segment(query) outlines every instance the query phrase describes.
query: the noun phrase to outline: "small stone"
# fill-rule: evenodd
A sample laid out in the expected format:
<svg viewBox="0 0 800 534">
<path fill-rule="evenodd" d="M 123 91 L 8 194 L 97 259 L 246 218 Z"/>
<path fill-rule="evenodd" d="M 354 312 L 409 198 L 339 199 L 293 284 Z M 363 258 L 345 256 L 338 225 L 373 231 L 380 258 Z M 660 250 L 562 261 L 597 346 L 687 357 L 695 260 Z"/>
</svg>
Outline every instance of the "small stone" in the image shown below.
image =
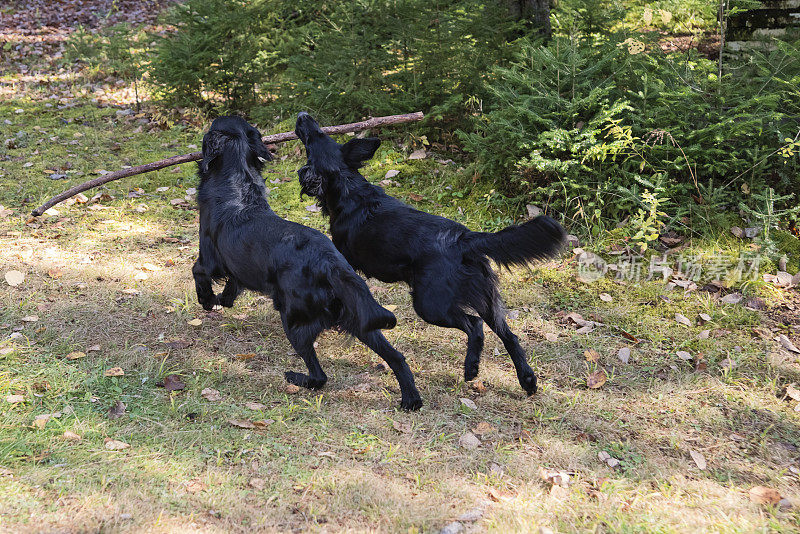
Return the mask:
<svg viewBox="0 0 800 534">
<path fill-rule="evenodd" d="M 440 534 L 459 534 L 464 531 L 464 525 L 457 521 L 453 521 L 445 526 L 440 530 Z"/>
</svg>

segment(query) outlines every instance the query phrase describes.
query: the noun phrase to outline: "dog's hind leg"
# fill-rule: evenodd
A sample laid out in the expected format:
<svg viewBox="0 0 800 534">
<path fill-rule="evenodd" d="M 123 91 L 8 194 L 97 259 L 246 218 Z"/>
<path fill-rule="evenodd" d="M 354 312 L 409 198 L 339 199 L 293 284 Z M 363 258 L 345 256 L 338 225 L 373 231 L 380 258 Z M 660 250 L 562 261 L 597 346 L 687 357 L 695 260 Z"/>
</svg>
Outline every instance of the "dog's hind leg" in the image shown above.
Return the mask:
<svg viewBox="0 0 800 534">
<path fill-rule="evenodd" d="M 517 336 L 511 331 L 503 316 L 502 312 L 499 311 L 497 306 L 493 306 L 487 313 L 482 313 L 481 316 L 488 326 L 496 333 L 503 343 L 515 367 L 518 379 L 521 386 L 529 396 L 533 394 L 537 391 L 537 380 L 535 375 L 528 363 L 526 355 L 519 343 Z"/>
<path fill-rule="evenodd" d="M 208 270 L 202 262 L 202 255 L 195 263 L 192 269 L 192 273 L 194 278 L 198 301 L 205 310 L 212 310 L 214 306 L 219 302 L 213 291 L 212 284 L 212 279 Z"/>
<path fill-rule="evenodd" d="M 297 353 L 303 360 L 308 370 L 308 375 L 301 373 L 289 371 L 284 373 L 286 380 L 290 383 L 302 387 L 313 389 L 319 389 L 323 387 L 327 381 L 327 377 L 322 369 L 318 359 L 313 344 L 323 328 L 308 325 L 288 327 L 284 314 L 282 314 L 284 329 L 288 339 Z"/>
<path fill-rule="evenodd" d="M 418 315 L 428 323 L 443 327 L 460 329 L 466 333 L 468 338 L 467 347 L 467 352 L 464 363 L 464 374 L 466 382 L 474 379 L 478 374 L 480 360 L 484 342 L 483 322 L 480 318 L 467 314 L 459 307 L 453 304 L 450 296 L 436 290 L 436 286 L 425 286 L 419 285 L 414 288 L 413 295 L 413 302 L 414 308 Z"/>
<path fill-rule="evenodd" d="M 232 307 L 236 298 L 238 297 L 242 290 L 241 286 L 235 278 L 229 277 L 223 290 L 218 296 L 218 303 L 224 307 Z"/>
<path fill-rule="evenodd" d="M 411 411 L 419 409 L 422 405 L 422 401 L 419 393 L 416 387 L 413 375 L 403 354 L 396 350 L 386 339 L 380 330 L 372 330 L 363 335 L 355 336 L 377 354 L 387 363 L 394 373 L 398 381 L 401 392 L 401 408 Z"/>
</svg>

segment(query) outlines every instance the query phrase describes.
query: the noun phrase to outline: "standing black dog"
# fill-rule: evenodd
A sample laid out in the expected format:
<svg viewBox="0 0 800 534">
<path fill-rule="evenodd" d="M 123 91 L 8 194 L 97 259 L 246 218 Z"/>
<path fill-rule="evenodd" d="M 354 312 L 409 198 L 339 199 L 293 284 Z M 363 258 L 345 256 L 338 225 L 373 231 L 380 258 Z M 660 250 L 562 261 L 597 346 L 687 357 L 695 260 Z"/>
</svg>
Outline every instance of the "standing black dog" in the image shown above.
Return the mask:
<svg viewBox="0 0 800 534">
<path fill-rule="evenodd" d="M 208 311 L 218 304 L 229 308 L 243 288 L 271 296 L 290 343 L 306 364 L 309 374 L 286 372 L 285 377 L 291 383 L 312 389 L 321 388 L 327 381 L 314 349 L 314 341 L 323 330 L 336 327 L 357 337 L 386 361 L 397 377 L 401 391 L 403 408 L 414 411 L 422 405 L 411 371 L 403 355 L 392 347 L 381 333 L 380 328 L 394 328 L 396 317 L 376 302 L 365 284 L 327 237 L 318 231 L 281 218 L 272 211 L 265 197 L 266 189 L 261 174 L 263 162 L 271 158 L 258 130 L 239 117 L 222 117 L 215 120 L 203 140 L 203 158 L 199 165 L 200 254 L 193 268 L 198 301 Z M 212 280 L 228 279 L 220 296 L 213 294 Z"/>
<path fill-rule="evenodd" d="M 405 281 L 411 287 L 414 309 L 423 320 L 439 326 L 462 329 L 468 337 L 464 374 L 466 381 L 477 377 L 484 338 L 483 321 L 500 337 L 514 364 L 520 384 L 529 395 L 537 392 L 536 377 L 516 336 L 507 326 L 502 298 L 497 288 L 498 279 L 487 258 L 507 266 L 555 256 L 564 244 L 566 235 L 562 226 L 550 217 L 540 216 L 520 226 L 511 226 L 497 233 L 474 232 L 451 220 L 419 211 L 385 194 L 382 188 L 371 184 L 357 171 L 374 154 L 381 141 L 374 138 L 354 139 L 341 146 L 323 133 L 315 119 L 302 111 L 298 116 L 295 132 L 306 147 L 308 162 L 298 172 L 303 193 L 316 197 L 324 213 L 329 216 L 332 241 L 351 265 L 369 276 L 387 282 Z M 474 310 L 481 318 L 469 314 L 466 310 Z"/>
</svg>

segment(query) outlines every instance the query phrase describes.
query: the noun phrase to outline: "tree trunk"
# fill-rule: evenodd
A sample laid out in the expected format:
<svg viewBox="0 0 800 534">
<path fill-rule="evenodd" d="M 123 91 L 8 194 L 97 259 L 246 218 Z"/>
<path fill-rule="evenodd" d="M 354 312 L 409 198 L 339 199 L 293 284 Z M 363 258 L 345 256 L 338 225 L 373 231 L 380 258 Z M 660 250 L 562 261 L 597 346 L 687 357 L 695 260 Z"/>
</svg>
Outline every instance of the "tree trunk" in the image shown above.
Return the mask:
<svg viewBox="0 0 800 534">
<path fill-rule="evenodd" d="M 509 6 L 512 16 L 524 21 L 532 28 L 536 30 L 537 34 L 547 40 L 551 39 L 552 33 L 552 29 L 550 19 L 550 0 L 510 0 Z"/>
</svg>

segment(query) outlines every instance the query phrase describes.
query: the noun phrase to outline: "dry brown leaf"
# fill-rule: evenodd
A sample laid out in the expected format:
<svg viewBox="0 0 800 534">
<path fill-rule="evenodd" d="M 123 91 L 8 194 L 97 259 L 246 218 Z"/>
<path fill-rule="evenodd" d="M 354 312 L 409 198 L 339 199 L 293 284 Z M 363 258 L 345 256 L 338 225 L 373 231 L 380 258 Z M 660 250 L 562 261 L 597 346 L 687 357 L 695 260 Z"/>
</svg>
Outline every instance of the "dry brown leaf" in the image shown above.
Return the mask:
<svg viewBox="0 0 800 534">
<path fill-rule="evenodd" d="M 104 445 L 105 449 L 110 450 L 123 450 L 132 447 L 127 443 L 109 438 L 104 439 Z"/>
<path fill-rule="evenodd" d="M 65 430 L 62 436 L 65 440 L 70 441 L 78 442 L 82 440 L 81 436 L 69 430 Z"/>
<path fill-rule="evenodd" d="M 393 312 L 397 309 L 397 305 L 386 305 L 382 307 L 391 312 Z"/>
<path fill-rule="evenodd" d="M 23 395 L 15 394 L 10 394 L 6 396 L 6 402 L 13 404 L 21 403 L 25 401 L 25 399 Z"/>
<path fill-rule="evenodd" d="M 107 377 L 111 377 L 124 376 L 124 370 L 119 367 L 113 367 L 108 369 L 104 372 L 104 376 Z"/>
<path fill-rule="evenodd" d="M 187 320 L 187 324 L 191 326 L 200 326 L 202 323 L 202 319 L 196 318 L 188 321 Z"/>
<path fill-rule="evenodd" d="M 86 357 L 86 353 L 79 351 L 73 351 L 75 352 L 71 352 L 64 357 L 68 360 L 75 360 Z"/>
<path fill-rule="evenodd" d="M 681 359 L 685 361 L 691 360 L 692 356 L 689 352 L 685 351 L 677 351 L 677 356 Z"/>
<path fill-rule="evenodd" d="M 480 441 L 472 432 L 467 432 L 459 438 L 459 445 L 463 448 L 469 450 L 475 449 L 481 445 Z"/>
<path fill-rule="evenodd" d="M 757 504 L 768 505 L 777 505 L 781 500 L 781 494 L 775 489 L 764 486 L 755 486 L 749 490 L 749 496 L 751 501 Z"/>
<path fill-rule="evenodd" d="M 588 388 L 592 389 L 596 389 L 600 388 L 607 382 L 608 378 L 606 373 L 604 369 L 599 368 L 588 375 L 587 380 L 587 384 Z"/>
<path fill-rule="evenodd" d="M 29 316 L 25 316 L 20 319 L 21 321 L 26 322 L 36 322 L 40 321 L 38 315 L 31 315 Z"/>
<path fill-rule="evenodd" d="M 473 390 L 480 394 L 486 393 L 486 389 L 487 389 L 482 380 L 475 380 L 471 382 L 470 381 L 469 387 Z"/>
<path fill-rule="evenodd" d="M 113 419 L 117 419 L 123 416 L 126 412 L 126 404 L 121 401 L 117 400 L 113 405 L 109 407 L 108 413 L 108 417 L 113 420 Z"/>
<path fill-rule="evenodd" d="M 254 425 L 256 429 L 262 429 L 266 428 L 274 423 L 274 420 L 270 419 L 265 419 L 267 420 L 259 420 L 253 421 L 253 425 Z"/>
<path fill-rule="evenodd" d="M 472 400 L 468 398 L 460 398 L 460 402 L 465 406 L 471 410 L 477 410 L 478 408 L 475 402 Z"/>
<path fill-rule="evenodd" d="M 492 425 L 485 421 L 480 421 L 473 429 L 473 433 L 479 436 L 485 435 L 495 431 L 496 430 Z"/>
<path fill-rule="evenodd" d="M 25 276 L 21 271 L 16 270 L 12 270 L 5 273 L 5 279 L 8 285 L 14 287 L 18 286 L 24 282 Z"/>
<path fill-rule="evenodd" d="M 613 301 L 613 297 L 610 294 L 606 293 L 600 293 L 599 297 L 601 301 L 606 302 L 611 302 Z"/>
<path fill-rule="evenodd" d="M 180 378 L 180 376 L 175 374 L 170 374 L 165 377 L 163 382 L 164 388 L 168 391 L 177 391 L 185 389 L 186 385 Z"/>
<path fill-rule="evenodd" d="M 156 272 L 157 271 L 161 271 L 163 267 L 160 267 L 152 263 L 143 263 L 142 265 L 142 269 L 146 271 Z"/>
<path fill-rule="evenodd" d="M 694 450 L 690 450 L 689 453 L 691 457 L 696 465 L 700 470 L 705 470 L 707 467 L 707 463 L 705 458 L 703 454 L 698 451 Z"/>
<path fill-rule="evenodd" d="M 409 159 L 412 160 L 417 160 L 426 158 L 427 154 L 425 148 L 415 150 L 410 154 Z"/>
<path fill-rule="evenodd" d="M 630 348 L 626 347 L 623 347 L 619 349 L 618 354 L 618 359 L 624 363 L 628 363 L 630 358 L 631 352 Z"/>
<path fill-rule="evenodd" d="M 698 335 L 698 339 L 708 339 L 710 335 L 710 330 L 702 330 Z"/>
<path fill-rule="evenodd" d="M 258 478 L 251 478 L 248 482 L 248 486 L 255 489 L 260 491 L 264 489 L 266 485 L 266 483 L 264 479 Z"/>
<path fill-rule="evenodd" d="M 235 355 L 235 359 L 241 361 L 246 361 L 252 359 L 256 357 L 256 353 L 243 353 L 241 354 L 237 354 Z"/>
<path fill-rule="evenodd" d="M 677 322 L 686 326 L 691 326 L 692 324 L 690 320 L 687 317 L 680 313 L 676 313 L 675 315 L 675 319 Z"/>
<path fill-rule="evenodd" d="M 584 355 L 586 361 L 588 362 L 592 362 L 593 363 L 599 361 L 600 357 L 600 355 L 597 351 L 593 349 L 589 349 L 589 350 L 584 351 L 583 355 Z"/>
<path fill-rule="evenodd" d="M 96 345 L 89 346 L 86 350 L 87 354 L 89 352 L 97 352 L 101 350 L 101 346 L 98 344 L 94 344 Z"/>
<path fill-rule="evenodd" d="M 800 353 L 800 349 L 797 348 L 787 336 L 783 334 L 778 334 L 777 338 L 782 347 L 787 350 L 796 353 Z"/>
<path fill-rule="evenodd" d="M 261 411 L 266 410 L 267 406 L 261 403 L 257 402 L 245 402 L 245 407 L 251 410 L 256 411 Z"/>
<path fill-rule="evenodd" d="M 550 342 L 556 342 L 558 339 L 558 335 L 554 333 L 549 333 L 549 332 L 544 334 L 545 339 Z"/>
<path fill-rule="evenodd" d="M 231 419 L 227 422 L 233 426 L 246 429 L 255 429 L 256 425 L 252 421 L 248 419 Z"/>
<path fill-rule="evenodd" d="M 59 279 L 63 276 L 63 272 L 61 270 L 57 269 L 49 269 L 47 272 L 49 276 L 53 279 Z"/>
<path fill-rule="evenodd" d="M 211 388 L 206 388 L 201 391 L 201 396 L 207 400 L 211 402 L 217 402 L 222 400 L 222 395 L 218 390 Z"/>
<path fill-rule="evenodd" d="M 205 490 L 207 488 L 206 484 L 199 479 L 198 476 L 183 483 L 184 490 L 190 493 L 198 493 Z"/>
<path fill-rule="evenodd" d="M 725 304 L 736 304 L 742 300 L 743 296 L 739 293 L 731 293 L 721 298 L 720 301 Z"/>
<path fill-rule="evenodd" d="M 300 387 L 294 384 L 287 384 L 285 388 L 284 389 L 285 392 L 289 394 L 296 394 L 300 391 Z"/>
<path fill-rule="evenodd" d="M 796 401 L 800 401 L 800 391 L 796 388 L 794 383 L 790 383 L 786 388 L 786 395 L 792 399 Z"/>
</svg>

